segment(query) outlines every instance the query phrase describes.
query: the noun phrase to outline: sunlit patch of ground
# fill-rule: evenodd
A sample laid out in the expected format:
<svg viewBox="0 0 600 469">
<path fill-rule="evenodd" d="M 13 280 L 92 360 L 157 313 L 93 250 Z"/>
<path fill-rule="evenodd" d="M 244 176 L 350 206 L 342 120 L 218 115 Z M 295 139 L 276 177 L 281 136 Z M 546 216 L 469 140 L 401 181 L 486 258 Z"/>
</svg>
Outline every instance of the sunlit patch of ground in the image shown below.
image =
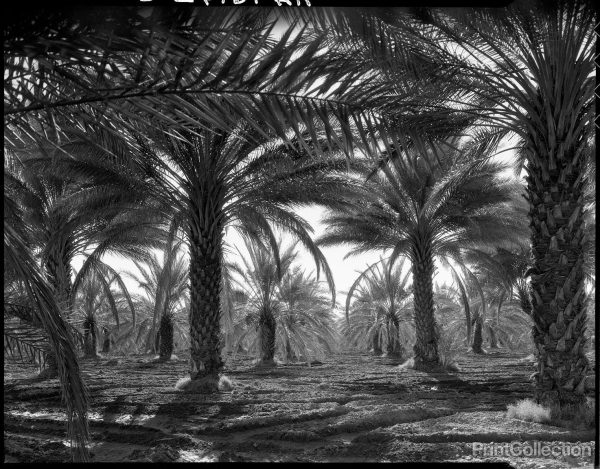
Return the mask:
<svg viewBox="0 0 600 469">
<path fill-rule="evenodd" d="M 473 453 L 474 443 L 525 441 L 559 442 L 594 441 L 593 431 L 574 430 L 508 417 L 507 406 L 531 396 L 532 361 L 500 350 L 482 356 L 467 354 L 457 359 L 461 371 L 430 374 L 409 369 L 399 370 L 397 360 L 354 354 L 337 355 L 317 366 L 302 364 L 282 364 L 272 369 L 256 368 L 251 357 L 238 357 L 226 364 L 227 390 L 215 395 L 180 393 L 174 384 L 187 373 L 188 365 L 185 356 L 166 362 L 153 362 L 153 356 L 114 357 L 85 361 L 82 365 L 91 400 L 90 424 L 92 461 L 208 462 L 216 461 L 507 461 L 519 468 L 583 467 L 592 463 L 594 457 L 482 457 Z M 65 443 L 65 418 L 57 380 L 35 381 L 36 368 L 5 363 L 4 437 L 5 462 L 63 461 L 70 457 Z"/>
</svg>

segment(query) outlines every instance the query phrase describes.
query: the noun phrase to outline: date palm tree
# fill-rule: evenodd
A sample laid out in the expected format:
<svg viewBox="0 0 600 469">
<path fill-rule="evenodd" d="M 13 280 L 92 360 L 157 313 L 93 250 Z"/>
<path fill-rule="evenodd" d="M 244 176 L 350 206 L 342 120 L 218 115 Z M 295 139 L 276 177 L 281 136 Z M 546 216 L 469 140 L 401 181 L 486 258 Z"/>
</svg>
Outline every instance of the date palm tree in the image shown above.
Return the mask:
<svg viewBox="0 0 600 469">
<path fill-rule="evenodd" d="M 287 362 L 304 358 L 310 363 L 312 358 L 321 359 L 329 357 L 337 350 L 338 338 L 333 319 L 333 311 L 330 298 L 320 281 L 297 265 L 284 274 L 278 289 L 279 308 L 277 341 L 279 345 L 279 350 L 283 350 L 283 357 Z"/>
<path fill-rule="evenodd" d="M 90 273 L 95 272 L 104 279 L 109 268 L 101 259 L 107 252 L 140 258 L 146 257 L 145 248 L 157 244 L 154 222 L 157 218 L 154 211 L 141 207 L 137 194 L 120 186 L 116 178 L 108 185 L 101 180 L 95 179 L 93 174 L 102 168 L 101 158 L 107 159 L 107 154 L 92 150 L 86 143 L 81 143 L 78 148 L 79 164 L 86 164 L 87 173 L 69 174 L 61 170 L 61 157 L 43 146 L 29 148 L 26 155 L 24 147 L 16 151 L 9 151 L 5 159 L 5 174 L 6 188 L 20 208 L 24 223 L 28 226 L 28 241 L 39 259 L 44 274 L 48 279 L 65 318 L 69 318 L 73 310 L 74 292 Z M 44 375 L 51 377 L 56 375 L 56 362 L 51 354 Z M 86 257 L 82 267 L 75 276 L 72 267 L 73 260 L 79 256 Z M 72 151 L 77 146 L 74 142 L 69 145 Z M 117 275 L 116 280 L 122 283 Z"/>
<path fill-rule="evenodd" d="M 120 274 L 105 263 L 98 263 L 96 268 L 87 276 L 83 280 L 73 291 L 75 297 L 73 311 L 75 317 L 81 316 L 83 331 L 83 338 L 84 358 L 97 358 L 97 342 L 100 330 L 99 321 L 106 321 L 105 316 L 110 315 L 114 319 L 118 331 L 120 323 L 120 314 L 123 309 L 128 309 L 131 315 L 133 324 L 135 324 L 135 308 L 132 300 Z M 118 290 L 114 291 L 116 286 Z"/>
<path fill-rule="evenodd" d="M 176 312 L 182 309 L 189 290 L 189 267 L 182 248 L 182 241 L 177 239 L 174 231 L 170 230 L 162 255 L 162 262 L 156 254 L 152 254 L 146 267 L 137 261 L 133 261 L 139 271 L 139 275 L 131 273 L 129 275 L 138 282 L 138 286 L 142 289 L 149 301 L 146 306 L 150 313 L 152 320 L 144 346 L 145 350 L 159 351 L 160 360 L 169 360 L 173 349 L 173 322 Z M 155 339 L 157 332 L 159 337 L 158 348 Z"/>
<path fill-rule="evenodd" d="M 411 272 L 404 272 L 404 261 L 395 266 L 391 266 L 389 259 L 383 259 L 365 269 L 354 281 L 348 292 L 346 302 L 346 315 L 348 323 L 344 330 L 344 334 L 351 343 L 373 344 L 373 354 L 381 354 L 384 343 L 387 355 L 400 359 L 404 357 L 407 332 L 403 331 L 409 318 L 412 305 L 411 296 L 412 290 L 406 286 Z M 352 301 L 356 294 L 356 300 Z"/>
<path fill-rule="evenodd" d="M 249 349 L 257 349 L 259 357 L 258 366 L 271 367 L 276 365 L 274 358 L 276 354 L 288 361 L 303 358 L 321 358 L 333 352 L 336 343 L 331 316 L 331 300 L 325 296 L 317 279 L 304 273 L 299 267 L 294 267 L 293 263 L 298 254 L 295 242 L 280 252 L 280 270 L 278 271 L 273 252 L 265 245 L 245 241 L 249 257 L 242 256 L 242 265 L 235 269 L 244 280 L 240 285 L 246 293 L 246 301 L 239 305 L 237 323 L 240 327 L 233 348 L 235 352 L 242 343 L 248 344 Z"/>
<path fill-rule="evenodd" d="M 397 29 L 407 47 L 417 45 L 423 55 L 440 64 L 442 72 L 436 78 L 455 83 L 459 90 L 455 96 L 456 106 L 439 111 L 446 115 L 457 109 L 477 115 L 482 125 L 495 126 L 500 134 L 515 134 L 520 140 L 519 148 L 526 173 L 532 255 L 531 283 L 533 330 L 533 339 L 539 354 L 535 393 L 536 401 L 547 405 L 579 404 L 584 402 L 585 378 L 590 366 L 584 354 L 586 324 L 584 254 L 587 242 L 584 194 L 588 185 L 586 170 L 592 151 L 594 104 L 594 25 L 595 11 L 590 2 L 552 2 L 518 1 L 503 9 L 420 10 L 420 22 L 404 21 Z"/>
<path fill-rule="evenodd" d="M 324 246 L 345 243 L 355 244 L 349 255 L 374 250 L 392 249 L 391 264 L 402 254 L 411 261 L 414 298 L 414 317 L 416 330 L 415 367 L 421 369 L 436 367 L 439 363 L 432 283 L 435 272 L 434 257 L 443 257 L 464 264 L 464 252 L 475 252 L 490 242 L 499 243 L 507 241 L 522 229 L 511 207 L 516 189 L 515 184 L 503 178 L 500 174 L 506 167 L 479 153 L 480 147 L 472 142 L 461 149 L 440 144 L 431 148 L 428 153 L 411 151 L 406 155 L 398 155 L 371 172 L 357 195 L 353 206 L 332 212 L 326 219 L 329 231 L 319 239 L 319 244 Z"/>
</svg>

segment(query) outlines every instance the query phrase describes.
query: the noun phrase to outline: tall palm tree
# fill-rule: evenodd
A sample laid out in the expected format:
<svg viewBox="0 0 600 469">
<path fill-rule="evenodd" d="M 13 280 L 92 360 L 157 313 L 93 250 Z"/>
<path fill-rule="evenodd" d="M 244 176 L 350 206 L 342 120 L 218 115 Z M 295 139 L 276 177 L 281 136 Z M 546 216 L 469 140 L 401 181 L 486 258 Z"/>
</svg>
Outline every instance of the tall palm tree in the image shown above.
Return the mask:
<svg viewBox="0 0 600 469">
<path fill-rule="evenodd" d="M 594 105 L 594 11 L 591 2 L 544 2 L 522 0 L 502 9 L 421 10 L 418 22 L 414 16 L 400 21 L 397 27 L 399 42 L 414 50 L 413 45 L 429 60 L 441 64 L 437 78 L 456 85 L 455 106 L 441 109 L 438 114 L 451 114 L 457 109 L 477 116 L 480 123 L 498 128 L 498 136 L 512 134 L 520 139 L 519 150 L 527 176 L 527 199 L 529 203 L 530 235 L 533 258 L 531 276 L 533 339 L 539 354 L 535 393 L 537 402 L 552 405 L 584 403 L 584 380 L 590 366 L 584 354 L 586 317 L 584 275 L 584 251 L 587 243 L 584 194 L 587 186 L 586 167 L 592 152 Z"/>
<path fill-rule="evenodd" d="M 369 345 L 373 344 L 373 350 L 375 354 L 381 354 L 381 348 L 385 343 L 387 355 L 402 358 L 405 352 L 404 339 L 407 335 L 403 330 L 407 321 L 412 304 L 410 297 L 412 292 L 407 285 L 410 272 L 404 272 L 404 261 L 395 266 L 391 265 L 389 259 L 383 259 L 368 267 L 356 278 L 348 292 L 346 302 L 346 313 L 348 324 L 344 329 L 344 333 L 350 342 L 358 342 L 362 343 L 366 340 Z M 356 300 L 352 301 L 356 293 Z"/>
<path fill-rule="evenodd" d="M 234 132 L 224 133 L 216 129 L 188 132 L 184 140 L 165 134 L 153 136 L 153 141 L 140 141 L 140 160 L 153 163 L 148 171 L 155 187 L 153 196 L 160 198 L 186 227 L 186 238 L 190 251 L 190 323 L 192 343 L 191 366 L 190 374 L 198 389 L 216 390 L 218 370 L 222 367 L 220 332 L 224 229 L 231 226 L 247 237 L 259 240 L 273 249 L 275 266 L 281 272 L 278 248 L 271 226 L 277 226 L 297 239 L 312 255 L 330 283 L 332 279 L 323 255 L 310 238 L 311 227 L 293 212 L 295 207 L 317 203 L 331 207 L 342 206 L 348 202 L 337 196 L 340 187 L 348 187 L 356 183 L 344 177 L 348 164 L 344 157 L 336 154 L 313 160 L 304 152 L 300 143 L 290 147 L 280 140 L 249 135 L 251 129 L 243 119 Z M 323 140 L 309 141 L 312 146 L 324 145 Z"/>
<path fill-rule="evenodd" d="M 486 244 L 506 242 L 522 229 L 512 207 L 515 191 L 515 184 L 503 179 L 500 173 L 506 167 L 479 153 L 480 147 L 472 142 L 461 149 L 444 145 L 431 147 L 428 153 L 411 151 L 406 155 L 398 155 L 364 176 L 370 176 L 359 191 L 354 206 L 335 211 L 327 217 L 328 231 L 318 242 L 322 245 L 349 243 L 356 245 L 349 254 L 379 249 L 392 249 L 391 262 L 403 253 L 412 263 L 412 277 L 414 296 L 414 315 L 416 330 L 415 367 L 426 369 L 439 365 L 433 295 L 434 257 L 439 256 L 464 264 L 464 252 L 475 252 Z"/>
</svg>

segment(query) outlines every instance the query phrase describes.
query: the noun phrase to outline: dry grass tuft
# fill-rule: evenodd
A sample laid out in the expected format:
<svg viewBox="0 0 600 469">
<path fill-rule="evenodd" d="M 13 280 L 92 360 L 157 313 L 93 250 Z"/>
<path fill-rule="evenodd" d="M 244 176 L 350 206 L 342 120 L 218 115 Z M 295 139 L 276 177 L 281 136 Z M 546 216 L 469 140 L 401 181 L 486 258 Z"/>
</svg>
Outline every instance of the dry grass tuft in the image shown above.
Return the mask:
<svg viewBox="0 0 600 469">
<path fill-rule="evenodd" d="M 224 392 L 232 391 L 234 387 L 232 381 L 227 377 L 223 375 L 223 376 L 220 377 L 218 385 L 218 389 L 221 391 L 226 391 Z"/>
<path fill-rule="evenodd" d="M 538 423 L 543 423 L 551 421 L 551 413 L 550 409 L 544 407 L 529 399 L 519 401 L 516 405 L 509 405 L 507 409 L 507 417 L 519 419 L 527 421 L 532 421 Z"/>
</svg>

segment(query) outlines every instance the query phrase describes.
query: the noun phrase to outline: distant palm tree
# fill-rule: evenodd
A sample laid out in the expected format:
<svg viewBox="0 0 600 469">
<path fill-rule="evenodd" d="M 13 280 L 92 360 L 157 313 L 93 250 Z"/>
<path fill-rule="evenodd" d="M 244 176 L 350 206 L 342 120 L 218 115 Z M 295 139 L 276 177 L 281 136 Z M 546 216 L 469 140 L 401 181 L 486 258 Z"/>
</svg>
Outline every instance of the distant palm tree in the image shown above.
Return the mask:
<svg viewBox="0 0 600 469">
<path fill-rule="evenodd" d="M 159 352 L 160 360 L 168 360 L 171 356 L 173 349 L 173 321 L 178 311 L 184 311 L 184 306 L 189 293 L 189 281 L 188 277 L 189 269 L 188 262 L 182 251 L 182 241 L 175 238 L 175 232 L 172 228 L 167 238 L 162 254 L 162 262 L 156 254 L 151 254 L 147 267 L 136 261 L 134 262 L 140 274 L 129 273 L 146 295 L 146 309 L 151 318 L 151 323 L 144 341 L 144 349 Z M 159 340 L 155 340 L 158 334 Z"/>
<path fill-rule="evenodd" d="M 259 359 L 258 366 L 275 366 L 274 358 L 276 354 L 289 361 L 304 358 L 308 361 L 312 358 L 323 357 L 335 350 L 336 339 L 331 318 L 331 300 L 325 296 L 318 281 L 292 265 L 298 254 L 295 242 L 280 253 L 280 273 L 278 271 L 272 251 L 263 245 L 247 241 L 246 245 L 249 257 L 242 256 L 242 265 L 236 269 L 243 279 L 239 284 L 246 292 L 246 300 L 238 307 L 238 334 L 234 343 L 234 351 L 242 344 L 248 344 L 250 349 L 258 349 Z"/>
<path fill-rule="evenodd" d="M 404 262 L 392 267 L 389 259 L 383 259 L 365 269 L 356 279 L 349 290 L 346 302 L 346 312 L 348 323 L 344 329 L 344 334 L 350 343 L 371 346 L 374 354 L 381 354 L 384 343 L 387 355 L 399 358 L 404 358 L 407 333 L 407 325 L 413 305 L 410 297 L 412 293 L 411 289 L 407 286 L 410 272 L 404 272 Z M 356 294 L 356 300 L 352 301 Z"/>
<path fill-rule="evenodd" d="M 390 263 L 401 255 L 406 255 L 412 265 L 416 335 L 415 352 L 415 368 L 434 368 L 439 362 L 437 343 L 432 279 L 435 273 L 434 258 L 438 256 L 463 264 L 465 252 L 475 252 L 487 244 L 506 242 L 523 230 L 523 225 L 515 216 L 513 205 L 516 186 L 502 177 L 501 173 L 506 167 L 481 154 L 477 144 L 472 142 L 459 149 L 444 145 L 432 146 L 428 152 L 409 151 L 407 155 L 398 155 L 381 164 L 379 168 L 370 173 L 365 172 L 365 184 L 356 197 L 354 206 L 331 212 L 326 219 L 329 231 L 319 239 L 319 244 L 324 246 L 345 243 L 356 244 L 349 254 L 373 250 L 392 249 Z"/>
<path fill-rule="evenodd" d="M 277 342 L 280 350 L 284 350 L 283 357 L 288 361 L 297 360 L 303 358 L 310 363 L 312 358 L 322 359 L 330 357 L 337 349 L 338 338 L 333 319 L 333 311 L 330 299 L 324 290 L 322 283 L 299 267 L 295 267 L 284 274 L 278 289 L 278 296 L 280 304 L 278 319 L 278 326 Z"/>
<path fill-rule="evenodd" d="M 75 297 L 74 304 L 74 316 L 80 315 L 82 319 L 84 346 L 84 358 L 92 358 L 97 356 L 97 340 L 100 334 L 99 321 L 106 322 L 106 315 L 110 314 L 114 319 L 118 330 L 120 323 L 120 314 L 124 308 L 129 309 L 132 319 L 132 323 L 135 324 L 135 308 L 132 300 L 120 274 L 106 264 L 102 263 L 102 268 L 95 268 L 74 290 Z M 114 283 L 118 287 L 120 295 L 112 289 Z"/>
</svg>

